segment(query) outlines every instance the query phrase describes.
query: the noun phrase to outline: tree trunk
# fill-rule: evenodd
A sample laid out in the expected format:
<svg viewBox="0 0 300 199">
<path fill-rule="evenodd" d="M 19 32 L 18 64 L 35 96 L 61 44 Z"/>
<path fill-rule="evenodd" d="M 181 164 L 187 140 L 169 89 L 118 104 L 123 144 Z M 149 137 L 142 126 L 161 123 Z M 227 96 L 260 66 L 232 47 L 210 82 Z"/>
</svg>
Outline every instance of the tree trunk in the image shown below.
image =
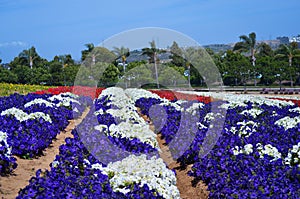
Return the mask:
<svg viewBox="0 0 300 199">
<path fill-rule="evenodd" d="M 292 68 L 292 57 L 289 57 L 289 63 L 290 71 L 290 75 L 291 87 L 293 87 L 293 82 L 292 73 L 291 68 L 292 70 L 291 66 Z"/>
<path fill-rule="evenodd" d="M 123 64 L 124 77 L 125 87 L 127 90 L 127 81 L 125 77 L 126 68 L 125 63 L 125 62 L 124 60 L 122 64 Z"/>
<path fill-rule="evenodd" d="M 154 65 L 155 69 L 156 81 L 157 87 L 159 90 L 160 86 L 159 88 L 158 74 L 157 66 L 156 59 L 156 51 L 154 54 Z"/>
<path fill-rule="evenodd" d="M 30 65 L 31 70 L 33 66 L 33 59 L 31 55 L 29 58 L 29 59 L 30 64 L 29 62 Z"/>
</svg>

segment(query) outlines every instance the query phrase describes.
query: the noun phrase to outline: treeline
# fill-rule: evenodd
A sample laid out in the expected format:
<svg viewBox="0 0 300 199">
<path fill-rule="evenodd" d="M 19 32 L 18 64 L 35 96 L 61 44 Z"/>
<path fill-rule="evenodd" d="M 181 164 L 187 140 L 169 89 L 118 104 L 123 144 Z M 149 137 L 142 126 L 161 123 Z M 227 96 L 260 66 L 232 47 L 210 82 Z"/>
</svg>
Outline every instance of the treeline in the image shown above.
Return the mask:
<svg viewBox="0 0 300 199">
<path fill-rule="evenodd" d="M 147 56 L 148 60 L 138 61 L 127 63 L 127 59 L 130 54 L 130 49 L 123 47 L 119 48 L 115 47 L 113 51 L 107 49 L 102 47 L 96 47 L 92 44 L 85 44 L 86 48 L 81 53 L 81 61 L 75 62 L 71 55 L 63 55 L 55 56 L 50 62 L 39 55 L 34 47 L 24 50 L 8 64 L 2 64 L 0 68 L 0 82 L 27 84 L 60 85 L 73 85 L 76 80 L 83 85 L 110 86 L 120 82 L 127 86 L 140 86 L 146 82 L 157 84 L 172 86 L 178 86 L 189 83 L 193 86 L 205 86 L 205 78 L 199 73 L 199 69 L 188 59 L 189 56 L 193 57 L 195 53 L 209 55 L 209 59 L 199 60 L 200 65 L 204 65 L 203 70 L 209 71 L 212 63 L 216 65 L 224 85 L 233 86 L 239 86 L 248 84 L 265 86 L 284 83 L 293 86 L 300 83 L 300 51 L 298 47 L 298 43 L 291 43 L 287 45 L 280 45 L 275 51 L 266 43 L 257 44 L 255 32 L 248 35 L 244 35 L 240 36 L 240 42 L 236 43 L 232 50 L 224 52 L 215 53 L 210 49 L 203 49 L 181 48 L 175 41 L 168 50 L 157 49 L 154 41 L 150 42 L 150 47 L 142 49 L 142 55 Z M 170 53 L 169 59 L 165 60 L 160 60 L 160 55 L 165 53 Z M 103 62 L 108 63 L 103 71 Z"/>
</svg>

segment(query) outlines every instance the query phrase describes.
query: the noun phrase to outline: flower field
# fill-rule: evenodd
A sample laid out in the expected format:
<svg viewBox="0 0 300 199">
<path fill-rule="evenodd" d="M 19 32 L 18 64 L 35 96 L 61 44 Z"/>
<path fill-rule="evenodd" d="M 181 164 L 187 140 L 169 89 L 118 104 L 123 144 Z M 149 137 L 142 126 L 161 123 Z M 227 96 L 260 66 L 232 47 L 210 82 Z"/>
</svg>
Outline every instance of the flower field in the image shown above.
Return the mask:
<svg viewBox="0 0 300 199">
<path fill-rule="evenodd" d="M 24 94 L 24 95 L 29 93 L 34 92 L 38 90 L 44 90 L 49 88 L 51 88 L 47 86 L 35 85 L 26 85 L 16 84 L 4 83 L 0 83 L 0 96 L 7 96 L 15 93 Z"/>
<path fill-rule="evenodd" d="M 21 190 L 16 198 L 181 198 L 176 178 L 176 170 L 171 170 L 160 156 L 161 150 L 158 143 L 158 133 L 163 138 L 168 146 L 174 160 L 181 164 L 182 169 L 192 164 L 189 174 L 193 179 L 192 184 L 202 181 L 207 185 L 210 198 L 300 198 L 300 111 L 298 99 L 276 99 L 259 96 L 252 96 L 153 90 L 112 88 L 100 89 L 81 87 L 59 87 L 25 95 L 15 94 L 0 98 L 0 169 L 2 177 L 12 174 L 17 165 L 16 156 L 27 158 L 36 158 L 49 146 L 57 134 L 65 128 L 70 119 L 79 117 L 86 107 L 91 107 L 83 122 L 72 131 L 73 137 L 66 139 L 66 143 L 59 148 L 59 153 L 50 165 L 51 169 L 46 171 L 38 170 L 35 177 L 31 178 L 28 185 Z M 154 126 L 154 131 L 149 128 L 149 123 L 141 117 L 144 115 L 151 119 Z M 207 153 L 202 153 L 207 149 Z"/>
</svg>

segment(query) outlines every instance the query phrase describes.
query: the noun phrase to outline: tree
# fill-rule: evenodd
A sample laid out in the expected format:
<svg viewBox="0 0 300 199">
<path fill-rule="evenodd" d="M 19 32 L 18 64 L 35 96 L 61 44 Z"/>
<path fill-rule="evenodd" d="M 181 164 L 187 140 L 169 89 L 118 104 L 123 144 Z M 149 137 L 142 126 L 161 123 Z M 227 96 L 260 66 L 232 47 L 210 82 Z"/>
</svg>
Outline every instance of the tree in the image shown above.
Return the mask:
<svg viewBox="0 0 300 199">
<path fill-rule="evenodd" d="M 149 58 L 149 63 L 154 63 L 155 73 L 157 88 L 159 88 L 158 72 L 157 67 L 157 63 L 159 63 L 159 59 L 157 58 L 158 54 L 164 52 L 164 51 L 157 48 L 156 47 L 155 41 L 153 39 L 150 43 L 149 41 L 150 47 L 151 48 L 144 48 L 142 49 L 142 53 L 143 55 L 147 55 Z"/>
<path fill-rule="evenodd" d="M 183 57 L 183 52 L 182 50 L 174 40 L 173 43 L 171 47 L 170 48 L 172 56 L 171 54 L 170 58 L 172 59 L 171 63 L 177 66 L 183 66 L 185 65 L 185 61 Z"/>
<path fill-rule="evenodd" d="M 253 32 L 248 35 L 250 36 L 242 35 L 239 37 L 241 41 L 234 45 L 233 51 L 244 52 L 250 52 L 251 57 L 252 65 L 255 66 L 255 62 L 256 60 L 255 56 L 256 48 L 255 50 L 256 44 L 256 34 Z"/>
<path fill-rule="evenodd" d="M 17 83 L 22 84 L 29 84 L 32 78 L 32 73 L 31 69 L 27 66 L 23 65 L 18 65 L 12 69 L 12 71 L 17 77 Z"/>
<path fill-rule="evenodd" d="M 293 72 L 292 63 L 293 63 L 293 59 L 297 57 L 300 57 L 300 50 L 298 48 L 298 44 L 297 42 L 293 42 L 289 44 L 291 45 L 281 45 L 278 50 L 279 53 L 275 56 L 278 57 L 287 57 L 288 59 L 290 73 L 290 77 L 291 87 L 293 87 L 293 75 L 292 77 Z"/>
<path fill-rule="evenodd" d="M 111 51 L 106 48 L 102 47 L 99 47 L 89 46 L 89 49 L 85 51 L 81 51 L 83 52 L 84 61 L 85 62 L 81 63 L 87 67 L 91 67 L 90 68 L 98 62 L 112 63 L 115 61 L 116 57 L 116 55 Z"/>
<path fill-rule="evenodd" d="M 159 78 L 159 82 L 163 83 L 161 84 L 168 87 L 172 86 L 171 87 L 175 86 L 176 88 L 177 84 L 182 84 L 180 85 L 186 84 L 186 80 L 184 76 L 183 75 L 185 69 L 182 67 L 172 66 L 174 67 L 167 66 L 162 69 L 161 74 Z"/>
<path fill-rule="evenodd" d="M 273 50 L 272 50 L 271 46 L 263 42 L 264 43 L 260 43 L 257 48 L 259 52 L 258 55 L 261 56 L 273 56 L 274 54 Z"/>
<path fill-rule="evenodd" d="M 82 56 L 81 57 L 81 61 L 84 61 L 87 57 L 93 50 L 94 48 L 94 44 L 93 43 L 89 43 L 84 45 L 88 48 L 85 50 L 81 51 Z"/>
<path fill-rule="evenodd" d="M 222 61 L 224 65 L 223 79 L 224 83 L 228 85 L 232 85 L 234 81 L 234 85 L 242 84 L 244 85 L 244 89 L 245 91 L 246 82 L 250 79 L 251 75 L 253 72 L 253 68 L 250 63 L 245 56 L 242 56 L 242 55 L 238 53 L 234 53 L 233 51 L 228 50 Z"/>
<path fill-rule="evenodd" d="M 34 60 L 38 59 L 39 58 L 40 58 L 36 51 L 35 47 L 32 46 L 30 49 L 22 51 L 19 56 L 20 57 L 26 59 L 29 64 L 30 68 L 32 69 L 34 62 Z"/>
<path fill-rule="evenodd" d="M 51 75 L 51 85 L 62 85 L 63 79 L 63 67 L 61 63 L 57 62 L 52 62 L 49 67 L 49 72 Z"/>
<path fill-rule="evenodd" d="M 241 52 L 250 52 L 251 60 L 253 67 L 255 67 L 255 63 L 256 59 L 255 55 L 256 51 L 256 34 L 253 32 L 252 32 L 248 35 L 250 36 L 242 35 L 239 37 L 241 41 L 236 44 L 235 45 L 233 49 L 234 51 Z M 255 85 L 256 87 L 256 79 L 257 73 L 255 70 L 253 74 L 254 74 Z"/>
<path fill-rule="evenodd" d="M 16 74 L 12 73 L 11 71 L 4 68 L 0 65 L 0 82 L 13 83 L 17 83 L 18 78 Z"/>
<path fill-rule="evenodd" d="M 130 54 L 129 48 L 125 48 L 124 46 L 119 47 L 121 48 L 116 47 L 112 47 L 114 48 L 113 52 L 117 55 L 117 59 L 121 59 L 120 58 L 122 59 L 123 73 L 127 72 L 125 71 L 126 69 L 126 60 L 127 58 Z"/>
<path fill-rule="evenodd" d="M 120 73 L 118 69 L 115 65 L 111 64 L 110 63 L 103 73 L 99 80 L 98 85 L 99 86 L 103 86 L 108 87 L 106 86 L 111 86 L 115 85 L 118 81 L 118 78 Z"/>
</svg>

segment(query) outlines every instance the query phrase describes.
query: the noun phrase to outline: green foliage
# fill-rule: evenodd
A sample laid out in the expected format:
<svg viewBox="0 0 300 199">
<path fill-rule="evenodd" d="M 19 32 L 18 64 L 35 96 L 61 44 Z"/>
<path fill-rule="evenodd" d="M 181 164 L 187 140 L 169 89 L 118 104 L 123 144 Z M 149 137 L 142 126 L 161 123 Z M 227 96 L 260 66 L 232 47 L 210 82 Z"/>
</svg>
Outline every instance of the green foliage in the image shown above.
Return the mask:
<svg viewBox="0 0 300 199">
<path fill-rule="evenodd" d="M 30 68 L 28 66 L 22 65 L 18 65 L 12 69 L 12 71 L 17 77 L 17 82 L 21 84 L 26 84 L 30 83 L 32 74 Z"/>
<path fill-rule="evenodd" d="M 5 69 L 0 66 L 0 82 L 12 83 L 16 83 L 18 79 L 17 75 L 15 74 L 9 70 Z"/>
<path fill-rule="evenodd" d="M 110 63 L 103 73 L 99 80 L 98 85 L 98 86 L 102 87 L 103 85 L 104 87 L 111 86 L 115 85 L 118 81 L 118 76 L 119 78 L 120 73 L 118 69 L 115 65 L 111 64 Z"/>
</svg>

